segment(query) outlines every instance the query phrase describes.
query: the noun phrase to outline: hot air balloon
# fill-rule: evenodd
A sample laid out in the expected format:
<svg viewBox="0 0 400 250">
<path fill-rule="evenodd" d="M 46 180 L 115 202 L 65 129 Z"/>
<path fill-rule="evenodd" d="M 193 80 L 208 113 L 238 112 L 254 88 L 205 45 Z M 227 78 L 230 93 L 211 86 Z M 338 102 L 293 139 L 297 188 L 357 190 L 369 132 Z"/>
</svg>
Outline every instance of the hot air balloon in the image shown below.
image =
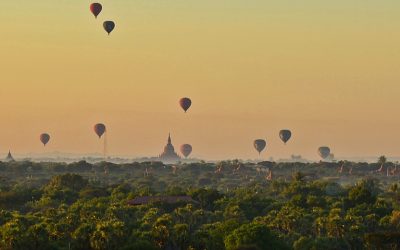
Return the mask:
<svg viewBox="0 0 400 250">
<path fill-rule="evenodd" d="M 179 102 L 180 104 L 180 105 L 185 112 L 189 109 L 192 103 L 191 99 L 190 99 L 186 97 L 182 98 L 181 98 Z"/>
<path fill-rule="evenodd" d="M 101 12 L 102 10 L 102 5 L 99 3 L 92 3 L 90 6 L 90 10 L 95 17 L 96 19 L 97 17 Z"/>
<path fill-rule="evenodd" d="M 291 138 L 291 134 L 292 135 L 290 130 L 281 130 L 279 134 L 280 137 L 282 141 L 286 144 L 289 139 Z"/>
<path fill-rule="evenodd" d="M 40 135 L 40 140 L 43 144 L 45 147 L 46 145 L 49 141 L 50 139 L 50 135 L 46 133 L 44 133 Z"/>
<path fill-rule="evenodd" d="M 330 148 L 326 146 L 323 146 L 319 148 L 318 151 L 319 154 L 321 158 L 325 159 L 329 157 L 330 153 Z"/>
<path fill-rule="evenodd" d="M 180 149 L 181 153 L 185 156 L 186 159 L 191 153 L 192 151 L 192 146 L 188 144 L 184 144 L 182 145 L 181 145 Z"/>
<path fill-rule="evenodd" d="M 106 132 L 106 128 L 104 124 L 100 123 L 98 125 L 97 123 L 94 127 L 94 130 L 96 134 L 97 134 L 100 139 L 102 135 Z"/>
<path fill-rule="evenodd" d="M 254 141 L 254 145 L 255 149 L 259 152 L 259 154 L 265 149 L 266 145 L 266 141 L 262 139 L 258 139 Z"/>
<path fill-rule="evenodd" d="M 103 24 L 103 26 L 106 32 L 109 34 L 113 31 L 115 27 L 115 23 L 112 21 L 105 21 Z"/>
</svg>

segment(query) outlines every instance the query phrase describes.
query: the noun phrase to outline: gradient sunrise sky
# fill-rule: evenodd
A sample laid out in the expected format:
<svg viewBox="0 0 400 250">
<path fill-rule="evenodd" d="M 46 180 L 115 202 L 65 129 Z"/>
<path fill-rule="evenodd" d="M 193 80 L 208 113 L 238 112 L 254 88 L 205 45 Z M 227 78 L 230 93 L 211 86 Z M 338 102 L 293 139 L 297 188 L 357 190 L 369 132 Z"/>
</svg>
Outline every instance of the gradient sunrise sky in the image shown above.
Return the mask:
<svg viewBox="0 0 400 250">
<path fill-rule="evenodd" d="M 332 1 L 310 0 L 301 1 L 287 0 L 272 1 L 262 0 L 135 0 L 103 0 L 103 11 L 96 21 L 89 11 L 90 1 L 66 0 L 2 0 L 0 6 L 1 35 L 0 44 L 0 152 L 11 150 L 17 154 L 59 151 L 79 153 L 100 152 L 102 147 L 92 128 L 95 123 L 104 122 L 108 128 L 109 155 L 154 156 L 161 152 L 170 131 L 175 146 L 185 143 L 193 144 L 193 156 L 209 159 L 259 158 L 252 144 L 254 139 L 267 137 L 268 147 L 261 157 L 288 158 L 292 153 L 318 160 L 317 147 L 328 144 L 337 157 L 377 155 L 400 156 L 400 126 L 399 109 L 400 79 L 400 0 L 342 0 Z M 292 129 L 293 139 L 285 147 L 279 140 L 278 133 L 281 128 Z M 178 99 L 185 96 L 192 97 L 193 106 L 185 115 L 178 105 Z M 116 21 L 116 30 L 109 36 L 102 30 L 102 22 L 109 19 Z M 41 132 L 47 132 L 53 137 L 45 150 L 38 140 Z"/>
</svg>

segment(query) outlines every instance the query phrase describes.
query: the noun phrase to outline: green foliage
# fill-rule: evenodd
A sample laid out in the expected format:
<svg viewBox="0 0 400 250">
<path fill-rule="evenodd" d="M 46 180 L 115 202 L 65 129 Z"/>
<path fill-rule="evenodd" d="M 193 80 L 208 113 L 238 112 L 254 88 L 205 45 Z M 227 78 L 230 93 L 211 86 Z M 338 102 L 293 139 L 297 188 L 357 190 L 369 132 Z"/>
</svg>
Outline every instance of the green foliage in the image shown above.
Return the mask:
<svg viewBox="0 0 400 250">
<path fill-rule="evenodd" d="M 48 191 L 54 189 L 65 189 L 63 188 L 69 189 L 76 192 L 79 191 L 87 186 L 88 182 L 88 181 L 81 176 L 76 174 L 68 174 L 70 173 L 62 175 L 55 176 L 51 179 L 50 183 L 46 186 L 45 190 Z"/>
<path fill-rule="evenodd" d="M 342 250 L 349 249 L 349 247 L 344 240 L 335 238 L 321 237 L 313 238 L 301 236 L 293 245 L 294 250 Z"/>
<path fill-rule="evenodd" d="M 378 160 L 378 164 L 385 164 L 387 160 L 387 158 L 383 155 L 379 157 Z"/>
<path fill-rule="evenodd" d="M 232 232 L 225 240 L 225 245 L 227 250 L 236 249 L 243 246 L 251 246 L 256 247 L 259 249 L 269 249 L 273 250 L 284 249 L 289 249 L 282 240 L 278 239 L 268 228 L 266 225 L 259 224 L 255 223 L 251 223 L 249 224 L 245 224 L 240 227 Z"/>
<path fill-rule="evenodd" d="M 0 249 L 74 249 L 79 250 L 116 249 L 151 250 L 160 249 L 183 250 L 272 249 L 398 249 L 400 245 L 398 241 L 400 226 L 400 197 L 398 178 L 376 174 L 377 164 L 344 162 L 346 166 L 352 166 L 355 176 L 339 176 L 337 170 L 343 163 L 283 163 L 265 162 L 257 164 L 234 160 L 212 163 L 181 164 L 174 173 L 173 168 L 158 162 L 119 164 L 104 162 L 93 164 L 83 161 L 71 164 L 57 163 L 36 163 L 28 162 L 0 163 Z M 194 202 L 157 202 L 134 206 L 128 205 L 128 201 L 143 195 L 170 196 L 190 196 Z M 273 171 L 274 180 L 265 180 L 266 168 Z M 385 167 L 392 164 L 384 160 Z"/>
<path fill-rule="evenodd" d="M 393 232 L 377 233 L 366 234 L 365 238 L 367 245 L 370 249 L 398 249 L 400 245 L 400 233 L 397 231 Z"/>
<path fill-rule="evenodd" d="M 123 244 L 125 236 L 125 232 L 124 223 L 120 221 L 116 220 L 109 220 L 107 221 L 99 221 L 97 224 L 95 229 L 90 236 L 90 245 L 92 249 L 99 250 L 118 249 Z"/>
<path fill-rule="evenodd" d="M 365 179 L 360 182 L 354 187 L 350 189 L 349 194 L 349 198 L 354 204 L 358 204 L 362 203 L 371 204 L 375 203 L 377 199 L 377 195 L 381 192 L 377 184 L 377 181 L 373 179 Z"/>
</svg>

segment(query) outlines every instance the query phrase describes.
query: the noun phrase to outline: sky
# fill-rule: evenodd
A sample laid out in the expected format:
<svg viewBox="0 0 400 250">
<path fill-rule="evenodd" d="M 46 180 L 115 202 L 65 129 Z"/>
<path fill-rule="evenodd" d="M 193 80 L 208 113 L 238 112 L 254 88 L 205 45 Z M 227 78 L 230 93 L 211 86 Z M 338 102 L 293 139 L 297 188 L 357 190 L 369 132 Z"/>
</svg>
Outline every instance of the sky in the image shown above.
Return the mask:
<svg viewBox="0 0 400 250">
<path fill-rule="evenodd" d="M 135 0 L 102 0 L 103 10 L 96 20 L 89 11 L 90 1 L 74 0 L 2 0 L 0 6 L 0 21 L 2 25 L 0 44 L 0 152 L 6 153 L 10 149 L 17 154 L 52 152 L 56 151 L 78 153 L 102 152 L 101 143 L 93 132 L 93 125 L 99 121 L 107 124 L 108 154 L 134 157 L 159 155 L 170 131 L 175 148 L 184 143 L 193 144 L 193 156 L 208 159 L 249 159 L 288 158 L 293 153 L 316 161 L 318 146 L 329 146 L 336 157 L 388 155 L 399 156 L 400 132 L 399 104 L 400 84 L 400 0 L 342 0 L 332 1 L 310 0 L 301 1 L 285 0 L 274 1 L 260 0 Z M 253 139 L 267 138 L 267 150 L 259 157 L 253 146 Z M 279 129 L 292 129 L 293 137 L 286 147 L 278 138 Z M 189 96 L 194 104 L 185 115 L 178 105 L 179 98 Z M 109 37 L 101 27 L 104 20 L 114 20 L 117 26 Z M 45 149 L 39 142 L 39 134 L 46 131 L 53 137 Z"/>
</svg>

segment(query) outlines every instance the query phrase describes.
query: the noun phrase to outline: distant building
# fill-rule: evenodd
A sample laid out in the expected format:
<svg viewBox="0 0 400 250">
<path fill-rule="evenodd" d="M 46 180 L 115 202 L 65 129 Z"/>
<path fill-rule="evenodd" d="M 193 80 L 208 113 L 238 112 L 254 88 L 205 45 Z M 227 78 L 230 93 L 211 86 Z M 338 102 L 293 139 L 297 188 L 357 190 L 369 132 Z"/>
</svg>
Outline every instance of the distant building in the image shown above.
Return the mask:
<svg viewBox="0 0 400 250">
<path fill-rule="evenodd" d="M 5 162 L 15 162 L 15 160 L 11 154 L 11 153 L 9 150 L 7 157 L 5 158 Z"/>
<path fill-rule="evenodd" d="M 174 163 L 182 159 L 181 158 L 177 153 L 176 154 L 173 144 L 172 146 L 171 137 L 169 133 L 167 144 L 164 148 L 164 150 L 159 156 L 159 160 L 160 160 L 165 163 Z"/>
<path fill-rule="evenodd" d="M 142 197 L 137 197 L 134 199 L 127 202 L 128 205 L 145 205 L 150 204 L 156 202 L 163 202 L 167 203 L 172 204 L 180 202 L 193 203 L 199 203 L 191 198 L 193 197 L 187 196 L 144 196 Z"/>
</svg>

